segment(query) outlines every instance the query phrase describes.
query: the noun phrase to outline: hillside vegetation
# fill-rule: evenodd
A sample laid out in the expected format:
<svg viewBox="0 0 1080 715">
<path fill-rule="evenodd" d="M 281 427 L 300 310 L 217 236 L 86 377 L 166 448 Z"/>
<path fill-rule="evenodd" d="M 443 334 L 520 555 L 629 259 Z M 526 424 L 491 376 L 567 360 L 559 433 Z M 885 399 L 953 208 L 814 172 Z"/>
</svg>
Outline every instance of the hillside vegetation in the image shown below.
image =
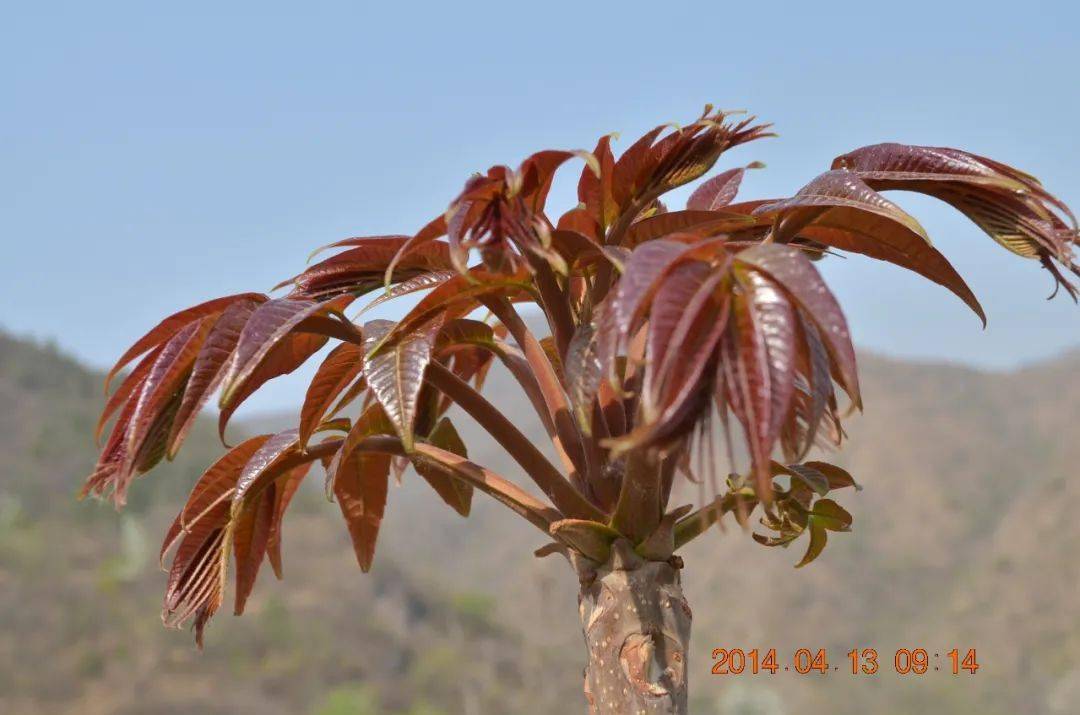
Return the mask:
<svg viewBox="0 0 1080 715">
<path fill-rule="evenodd" d="M 392 493 L 373 572 L 360 574 L 335 507 L 325 503 L 317 475 L 286 522 L 285 583 L 263 573 L 244 618 L 219 618 L 208 631 L 206 651 L 197 652 L 188 634 L 162 630 L 157 616 L 164 579 L 156 564 L 158 540 L 190 485 L 221 448 L 210 425 L 201 425 L 178 460 L 134 486 L 130 507 L 118 516 L 108 505 L 75 502 L 74 495 L 95 454 L 90 438 L 100 402 L 101 379 L 52 348 L 0 335 L 0 706 L 3 713 L 424 713 L 558 713 L 579 711 L 583 650 L 575 606 L 575 580 L 560 557 L 529 558 L 544 538 L 478 497 L 468 521 L 453 515 L 410 472 Z M 693 713 L 730 715 L 802 713 L 1073 713 L 1080 698 L 1080 566 L 1076 557 L 1080 451 L 1080 353 L 1007 374 L 860 356 L 867 412 L 848 421 L 851 442 L 837 457 L 866 488 L 843 499 L 855 518 L 855 533 L 835 535 L 822 559 L 794 572 L 799 553 L 761 548 L 732 523 L 693 543 L 686 553 L 686 590 L 694 611 Z M 825 648 L 840 672 L 710 676 L 711 651 L 720 648 L 776 648 L 782 658 L 801 647 Z M 978 674 L 895 675 L 891 655 L 900 647 L 940 652 L 978 648 Z M 846 652 L 854 647 L 878 649 L 882 668 L 875 676 L 850 676 Z M 505 376 L 495 373 L 488 391 L 540 442 L 540 429 L 506 401 Z M 470 456 L 516 477 L 512 464 L 493 448 Z"/>
</svg>

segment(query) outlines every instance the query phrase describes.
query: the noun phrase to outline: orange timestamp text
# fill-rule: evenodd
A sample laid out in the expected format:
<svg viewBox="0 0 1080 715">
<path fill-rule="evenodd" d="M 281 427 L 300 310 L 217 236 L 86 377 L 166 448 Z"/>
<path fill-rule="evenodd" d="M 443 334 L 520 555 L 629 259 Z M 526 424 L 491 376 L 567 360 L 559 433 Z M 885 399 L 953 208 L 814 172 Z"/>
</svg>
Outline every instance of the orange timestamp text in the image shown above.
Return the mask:
<svg viewBox="0 0 1080 715">
<path fill-rule="evenodd" d="M 846 653 L 846 657 L 832 663 L 826 649 L 799 648 L 790 653 L 790 657 L 784 662 L 784 656 L 778 656 L 776 648 L 761 649 L 715 648 L 712 652 L 712 675 L 773 674 L 788 672 L 804 675 L 813 674 L 844 673 L 855 675 L 876 675 L 882 670 L 882 660 L 876 648 L 853 648 Z M 885 667 L 888 667 L 887 657 L 891 655 L 891 667 L 900 675 L 922 675 L 935 672 L 955 675 L 976 674 L 980 667 L 975 649 L 953 648 L 947 651 L 922 648 L 900 648 L 886 655 Z"/>
</svg>

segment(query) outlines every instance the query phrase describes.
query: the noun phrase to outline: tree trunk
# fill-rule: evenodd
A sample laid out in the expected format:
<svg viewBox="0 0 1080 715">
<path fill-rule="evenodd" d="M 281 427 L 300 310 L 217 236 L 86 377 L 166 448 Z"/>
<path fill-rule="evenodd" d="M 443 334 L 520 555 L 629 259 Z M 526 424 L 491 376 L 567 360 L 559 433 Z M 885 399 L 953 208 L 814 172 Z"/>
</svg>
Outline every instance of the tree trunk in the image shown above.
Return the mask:
<svg viewBox="0 0 1080 715">
<path fill-rule="evenodd" d="M 657 713 L 687 715 L 687 661 L 692 615 L 681 589 L 679 570 L 682 565 L 677 556 L 663 562 L 644 560 L 634 552 L 629 540 L 620 539 L 613 545 L 609 559 L 604 565 L 578 566 L 581 583 L 579 607 L 588 654 L 584 688 L 590 715 L 640 715 Z"/>
</svg>

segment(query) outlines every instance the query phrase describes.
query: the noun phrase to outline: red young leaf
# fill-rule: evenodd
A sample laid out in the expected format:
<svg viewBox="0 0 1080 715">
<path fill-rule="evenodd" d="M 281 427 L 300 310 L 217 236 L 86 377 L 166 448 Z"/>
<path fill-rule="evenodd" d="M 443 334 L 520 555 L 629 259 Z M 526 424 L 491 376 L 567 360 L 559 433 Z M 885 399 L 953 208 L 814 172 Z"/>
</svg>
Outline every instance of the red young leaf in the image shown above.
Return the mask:
<svg viewBox="0 0 1080 715">
<path fill-rule="evenodd" d="M 825 245 L 860 253 L 908 268 L 951 290 L 975 311 L 985 325 L 985 316 L 974 294 L 944 256 L 932 246 L 918 222 L 893 203 L 874 191 L 851 171 L 830 171 L 816 178 L 790 199 L 758 206 L 753 213 L 759 216 L 777 216 L 776 238 L 782 242 L 798 236 L 809 238 Z"/>
<path fill-rule="evenodd" d="M 371 405 L 356 422 L 334 456 L 327 470 L 327 490 L 336 497 L 347 524 L 361 570 L 366 572 L 371 566 L 379 528 L 384 512 L 392 455 L 359 450 L 358 445 L 367 437 L 377 434 L 385 434 L 393 429 L 381 405 Z"/>
<path fill-rule="evenodd" d="M 449 476 L 445 471 L 434 468 L 431 463 L 423 460 L 414 460 L 414 466 L 418 474 L 426 480 L 444 501 L 463 517 L 467 517 L 470 511 L 473 488 L 470 484 Z M 428 443 L 462 457 L 467 457 L 467 449 L 450 420 L 444 417 L 427 438 Z"/>
<path fill-rule="evenodd" d="M 789 425 L 786 447 L 792 461 L 801 460 L 814 445 L 818 430 L 828 408 L 835 403 L 835 394 L 833 389 L 828 352 L 821 340 L 820 334 L 813 322 L 798 309 L 799 339 L 803 346 L 798 355 L 804 385 L 799 385 L 794 396 L 795 418 Z"/>
<path fill-rule="evenodd" d="M 365 439 L 374 435 L 392 435 L 395 431 L 395 427 L 391 422 L 381 404 L 376 402 L 366 407 L 351 427 L 345 438 L 326 467 L 326 479 L 325 486 L 327 497 L 331 498 L 334 492 L 334 482 L 338 473 L 342 469 L 345 462 Z"/>
<path fill-rule="evenodd" d="M 563 163 L 577 155 L 582 156 L 582 152 L 558 150 L 545 150 L 533 154 L 524 161 L 517 172 L 521 183 L 520 191 L 525 198 L 531 213 L 538 214 L 542 212 L 556 171 Z M 591 159 L 591 155 L 585 154 L 584 157 Z M 588 165 L 584 171 L 592 170 Z"/>
<path fill-rule="evenodd" d="M 711 211 L 726 206 L 734 201 L 745 172 L 745 168 L 740 167 L 724 171 L 703 183 L 692 193 L 687 202 L 687 209 Z"/>
<path fill-rule="evenodd" d="M 273 348 L 287 336 L 304 320 L 316 315 L 325 315 L 332 311 L 342 311 L 352 300 L 352 296 L 343 296 L 326 303 L 319 303 L 311 300 L 285 298 L 272 300 L 258 306 L 247 321 L 240 335 L 233 360 L 229 364 L 229 370 L 223 381 L 220 404 L 223 408 L 232 403 L 240 388 L 257 369 Z"/>
<path fill-rule="evenodd" d="M 643 307 L 647 302 L 659 280 L 687 250 L 686 245 L 675 241 L 659 239 L 641 245 L 631 253 L 615 291 L 606 304 L 599 329 L 597 351 L 601 364 L 610 374 L 614 367 L 615 356 L 622 350 Z"/>
<path fill-rule="evenodd" d="M 403 237 L 379 237 L 355 241 L 349 249 L 312 266 L 293 279 L 296 296 L 322 299 L 331 296 L 347 293 L 357 296 L 371 291 L 384 285 L 387 271 L 391 263 L 410 239 Z M 391 274 L 391 280 L 398 281 L 409 279 L 423 273 L 453 268 L 446 242 L 432 241 L 412 250 L 397 260 Z"/>
<path fill-rule="evenodd" d="M 851 343 L 850 333 L 840 306 L 810 261 L 798 249 L 774 244 L 763 244 L 745 249 L 737 254 L 736 260 L 766 274 L 791 295 L 806 312 L 820 330 L 825 344 L 836 362 L 840 373 L 842 385 L 856 406 L 861 406 L 861 402 L 854 349 Z"/>
<path fill-rule="evenodd" d="M 146 351 L 167 341 L 181 329 L 196 320 L 223 310 L 229 305 L 237 300 L 244 299 L 261 298 L 263 294 L 251 293 L 244 293 L 224 297 L 208 301 L 176 313 L 163 320 L 128 349 L 115 364 L 106 377 L 106 390 L 112 378 L 127 364 Z"/>
<path fill-rule="evenodd" d="M 231 493 L 242 470 L 250 458 L 268 439 L 270 435 L 261 435 L 249 439 L 231 449 L 204 472 L 193 488 L 183 508 L 172 524 L 163 542 L 160 555 L 161 560 L 183 532 L 195 533 L 196 527 L 205 520 L 206 524 L 220 524 L 222 518 L 227 518 L 231 501 Z"/>
<path fill-rule="evenodd" d="M 839 170 L 821 174 L 801 189 L 791 198 L 760 206 L 753 212 L 757 215 L 780 214 L 776 232 L 778 240 L 785 240 L 794 236 L 799 229 L 829 209 L 836 207 L 845 207 L 876 214 L 901 224 L 927 241 L 926 232 L 918 222 L 892 202 L 869 187 L 855 174 L 849 171 Z"/>
<path fill-rule="evenodd" d="M 668 333 L 663 324 L 653 336 L 659 353 L 650 356 L 646 368 L 648 387 L 643 389 L 643 399 L 637 426 L 620 443 L 620 449 L 649 444 L 655 441 L 684 437 L 692 432 L 697 421 L 707 409 L 711 374 L 710 368 L 718 343 L 728 323 L 729 298 L 717 289 L 726 279 L 726 266 L 712 267 L 706 273 L 684 267 L 695 263 L 686 263 L 669 273 L 653 302 L 659 321 L 670 321 L 671 306 L 666 303 L 679 299 L 680 289 L 666 290 L 668 286 L 685 280 L 692 287 L 679 317 Z M 653 318 L 650 313 L 650 329 Z"/>
<path fill-rule="evenodd" d="M 388 240 L 402 242 L 408 240 L 410 236 L 398 234 L 386 235 L 359 236 L 342 239 L 318 248 L 310 254 L 308 260 L 312 260 L 316 256 L 325 251 L 340 248 L 352 247 L 369 245 L 378 242 L 384 242 Z"/>
<path fill-rule="evenodd" d="M 744 215 L 712 210 L 691 210 L 668 212 L 634 222 L 628 230 L 620 243 L 631 248 L 645 242 L 679 233 L 691 233 L 703 237 L 734 231 L 754 226 L 757 222 L 753 217 Z"/>
<path fill-rule="evenodd" d="M 193 489 L 184 510 L 177 517 L 167 535 L 161 551 L 162 560 L 173 543 L 180 542 L 170 570 L 163 616 L 166 625 L 177 627 L 194 614 L 196 621 L 196 640 L 201 645 L 203 627 L 222 602 L 226 566 L 228 558 L 226 547 L 230 538 L 231 496 L 237 479 L 244 464 L 267 440 L 262 436 L 247 440 L 219 459 L 200 479 Z"/>
<path fill-rule="evenodd" d="M 252 591 L 259 571 L 266 554 L 277 500 L 275 484 L 272 484 L 251 502 L 243 502 L 234 508 L 232 541 L 236 568 L 236 588 L 234 613 L 238 615 L 242 614 L 247 599 Z"/>
<path fill-rule="evenodd" d="M 734 299 L 735 334 L 726 345 L 726 353 L 721 357 L 726 366 L 729 400 L 733 410 L 743 425 L 757 479 L 757 495 L 767 501 L 771 494 L 770 455 L 781 425 L 787 414 L 794 387 L 794 340 L 796 328 L 795 314 L 785 294 L 765 278 L 750 271 L 738 276 L 745 292 Z"/>
<path fill-rule="evenodd" d="M 327 415 L 335 401 L 357 378 L 363 370 L 363 349 L 352 343 L 342 343 L 330 353 L 320 366 L 309 385 L 301 411 L 299 430 L 299 445 L 302 450 L 323 419 Z"/>
<path fill-rule="evenodd" d="M 134 467 L 142 447 L 154 426 L 164 429 L 164 435 L 159 435 L 162 447 L 171 425 L 163 425 L 157 420 L 167 408 L 171 409 L 173 418 L 180 402 L 174 400 L 186 383 L 196 356 L 212 325 L 212 320 L 205 318 L 191 323 L 180 330 L 163 346 L 140 389 L 133 412 L 127 432 L 126 459 L 122 468 L 123 475 L 118 482 L 117 494 L 122 500 L 128 474 Z"/>
<path fill-rule="evenodd" d="M 417 399 L 423 382 L 425 370 L 431 359 L 437 326 L 406 335 L 393 344 L 383 347 L 378 347 L 383 340 L 396 326 L 392 321 L 378 320 L 367 323 L 364 327 L 364 345 L 363 370 L 369 388 L 385 410 L 401 439 L 406 451 L 411 451 L 413 439 L 413 424 L 416 417 Z"/>
<path fill-rule="evenodd" d="M 278 480 L 274 493 L 275 497 L 275 505 L 267 548 L 267 557 L 277 578 L 283 578 L 283 571 L 280 548 L 281 544 L 283 516 L 288 506 L 300 485 L 310 470 L 314 463 L 308 462 L 295 468 L 284 477 Z"/>
<path fill-rule="evenodd" d="M 226 308 L 214 324 L 197 356 L 175 421 L 169 435 L 168 456 L 171 460 L 176 454 L 202 408 L 220 384 L 227 369 L 227 364 L 238 342 L 240 333 L 257 306 L 266 300 L 261 297 L 238 300 Z"/>
<path fill-rule="evenodd" d="M 236 482 L 235 491 L 232 498 L 234 503 L 238 503 L 245 499 L 249 491 L 257 490 L 257 484 L 268 482 L 267 475 L 272 474 L 275 467 L 279 467 L 284 461 L 286 457 L 297 451 L 299 438 L 297 429 L 289 429 L 273 435 L 261 445 L 244 466 Z"/>
<path fill-rule="evenodd" d="M 617 216 L 618 210 L 612 191 L 614 168 L 614 158 L 610 145 L 611 135 L 606 135 L 599 140 L 593 152 L 599 166 L 599 175 L 589 166 L 584 167 L 578 184 L 578 199 L 584 206 L 584 210 L 601 229 L 605 228 L 613 222 Z M 587 233 L 595 238 L 596 234 Z M 559 228 L 563 228 L 561 220 Z"/>
<path fill-rule="evenodd" d="M 585 237 L 591 242 L 597 245 L 601 244 L 602 229 L 596 220 L 586 208 L 580 206 L 564 213 L 559 219 L 556 226 L 557 231 L 566 231 L 573 232 Z"/>
<path fill-rule="evenodd" d="M 286 336 L 276 343 L 266 354 L 254 369 L 233 389 L 233 393 L 228 403 L 221 406 L 218 423 L 219 434 L 224 441 L 225 429 L 231 417 L 244 401 L 260 387 L 271 379 L 290 373 L 298 368 L 327 343 L 326 336 L 306 333 L 294 333 Z"/>
<path fill-rule="evenodd" d="M 347 524 L 359 565 L 364 573 L 369 570 L 373 560 L 376 542 L 385 508 L 391 458 L 389 454 L 357 452 L 344 461 L 335 482 L 334 492 Z"/>
<path fill-rule="evenodd" d="M 126 404 L 132 396 L 142 387 L 147 375 L 154 364 L 164 345 L 159 346 L 146 353 L 134 369 L 124 379 L 116 390 L 109 398 L 97 422 L 95 433 L 95 440 L 99 441 L 105 425 L 114 412 L 122 405 Z"/>
<path fill-rule="evenodd" d="M 680 350 L 681 344 L 673 344 L 672 338 L 684 316 L 690 317 L 681 333 L 683 338 L 695 316 L 690 313 L 695 298 L 704 286 L 707 291 L 715 288 L 716 284 L 713 277 L 718 271 L 703 261 L 689 261 L 673 268 L 657 290 L 650 308 L 647 350 L 648 360 L 644 374 L 643 401 L 646 416 L 655 419 L 661 407 L 662 375 L 675 361 L 666 358 L 670 355 L 676 357 L 681 369 L 685 369 L 688 356 Z M 704 293 L 699 301 L 705 298 Z"/>
<path fill-rule="evenodd" d="M 613 174 L 613 193 L 616 204 L 621 207 L 626 207 L 634 196 L 638 194 L 642 188 L 639 177 L 651 147 L 657 136 L 666 129 L 667 125 L 661 125 L 648 132 L 632 144 L 618 159 L 615 163 Z"/>
<path fill-rule="evenodd" d="M 1052 274 L 1056 282 L 1076 298 L 1076 289 L 1055 265 L 1055 261 L 1079 277 L 1080 267 L 1076 264 L 1075 251 L 1080 239 L 1076 218 L 1065 204 L 1044 189 L 1034 177 L 997 161 L 956 149 L 887 143 L 864 147 L 839 157 L 833 161 L 833 168 L 854 172 L 873 188 L 881 190 L 895 189 L 920 192 L 947 202 L 963 213 L 997 242 L 1017 255 L 1039 259 Z"/>
<path fill-rule="evenodd" d="M 517 297 L 520 293 L 533 290 L 527 271 L 522 270 L 509 274 L 495 273 L 482 268 L 474 268 L 464 275 L 459 275 L 435 288 L 399 321 L 393 331 L 387 334 L 386 339 L 391 340 L 415 331 L 434 321 L 448 320 L 466 315 L 480 306 L 480 297 L 490 294 L 499 294 Z"/>
<path fill-rule="evenodd" d="M 362 312 L 366 312 L 385 302 L 401 296 L 434 288 L 446 282 L 459 275 L 456 270 L 446 270 L 423 273 L 414 277 L 391 286 L 381 295 L 364 307 Z"/>
</svg>

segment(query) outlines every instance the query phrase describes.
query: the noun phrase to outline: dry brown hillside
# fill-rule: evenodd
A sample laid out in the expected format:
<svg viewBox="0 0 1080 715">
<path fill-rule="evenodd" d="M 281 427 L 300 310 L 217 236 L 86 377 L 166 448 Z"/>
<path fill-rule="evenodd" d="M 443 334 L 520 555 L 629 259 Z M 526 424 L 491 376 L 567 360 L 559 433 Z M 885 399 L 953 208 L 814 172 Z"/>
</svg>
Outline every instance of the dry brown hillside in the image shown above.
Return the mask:
<svg viewBox="0 0 1080 715">
<path fill-rule="evenodd" d="M 162 525 L 215 447 L 210 429 L 192 441 L 188 455 L 135 487 L 133 508 L 119 517 L 110 508 L 71 502 L 80 477 L 94 457 L 87 433 L 98 405 L 99 378 L 53 350 L 0 336 L 0 583 L 0 713 L 166 713 L 501 713 L 493 703 L 512 701 L 515 714 L 577 712 L 583 650 L 573 608 L 575 590 L 571 573 L 557 556 L 542 560 L 519 558 L 544 543 L 542 536 L 478 497 L 469 521 L 455 516 L 411 474 L 393 493 L 373 572 L 364 577 L 355 566 L 340 518 L 314 487 L 286 523 L 285 583 L 263 574 L 244 619 L 220 618 L 208 631 L 206 652 L 197 653 L 188 634 L 163 631 L 156 616 L 163 579 L 153 560 Z M 694 713 L 778 715 L 782 713 L 1074 713 L 1080 696 L 1080 572 L 1077 559 L 1080 445 L 1080 352 L 1007 374 L 860 356 L 867 411 L 849 421 L 851 440 L 839 457 L 865 488 L 842 499 L 855 517 L 855 533 L 835 535 L 824 555 L 807 569 L 792 570 L 799 553 L 761 548 L 735 526 L 695 542 L 685 555 L 688 593 L 695 614 Z M 714 647 L 826 648 L 839 673 L 709 676 Z M 892 675 L 892 652 L 901 646 L 939 652 L 976 647 L 981 668 L 976 675 Z M 854 646 L 878 648 L 883 666 L 876 676 L 850 676 L 845 653 Z M 516 473 L 495 449 L 472 458 Z M 496 402 L 513 393 L 495 373 L 489 388 Z M 524 429 L 540 432 L 518 409 Z"/>
<path fill-rule="evenodd" d="M 688 595 L 695 612 L 694 661 L 698 712 L 748 712 L 737 703 L 759 703 L 762 713 L 967 712 L 1000 713 L 1072 713 L 1080 690 L 1080 568 L 1073 552 L 1080 533 L 1074 514 L 1080 490 L 1080 446 L 1075 425 L 1080 424 L 1080 352 L 1019 371 L 995 374 L 952 365 L 892 360 L 869 354 L 860 356 L 867 410 L 849 421 L 850 440 L 836 460 L 850 469 L 865 488 L 843 499 L 856 518 L 854 534 L 835 536 L 820 562 L 795 572 L 799 553 L 761 548 L 735 526 L 693 543 L 685 555 Z M 479 575 L 499 597 L 500 621 L 519 624 L 526 641 L 553 654 L 577 647 L 580 637 L 572 609 L 575 590 L 564 563 L 556 559 L 524 562 L 509 557 L 541 545 L 544 539 L 486 504 L 467 522 L 454 518 L 421 493 L 392 513 L 383 552 L 405 561 L 432 584 L 466 585 Z M 945 655 L 953 647 L 978 649 L 980 669 L 975 676 L 934 675 L 899 677 L 885 667 L 875 677 L 846 675 L 846 652 L 855 647 L 876 647 L 890 666 L 896 648 L 922 648 Z M 778 652 L 826 647 L 839 675 L 710 676 L 711 652 L 715 647 L 778 648 Z M 552 683 L 573 682 L 580 663 L 570 658 Z M 513 469 L 495 450 L 474 457 Z M 495 376 L 489 392 L 496 397 L 514 393 Z M 539 425 L 530 425 L 540 443 Z"/>
</svg>

